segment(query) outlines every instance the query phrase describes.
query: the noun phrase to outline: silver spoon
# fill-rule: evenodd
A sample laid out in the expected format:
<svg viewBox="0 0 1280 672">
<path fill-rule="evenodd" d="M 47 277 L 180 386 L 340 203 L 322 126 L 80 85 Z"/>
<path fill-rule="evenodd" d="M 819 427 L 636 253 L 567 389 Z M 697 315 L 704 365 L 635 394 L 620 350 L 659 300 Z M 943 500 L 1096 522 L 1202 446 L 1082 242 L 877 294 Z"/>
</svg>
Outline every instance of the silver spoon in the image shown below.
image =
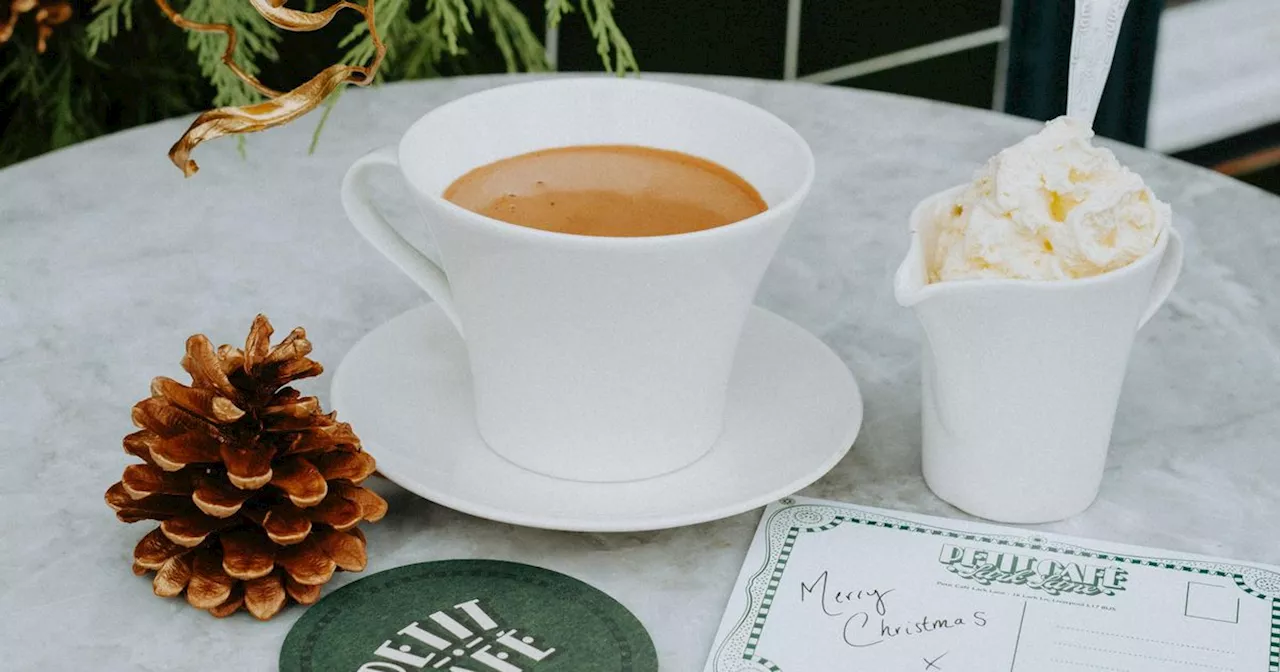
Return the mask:
<svg viewBox="0 0 1280 672">
<path fill-rule="evenodd" d="M 1100 100 L 1113 60 L 1119 32 L 1129 0 L 1076 0 L 1072 39 L 1070 52 L 1067 107 L 1066 115 L 1092 127 Z"/>
</svg>

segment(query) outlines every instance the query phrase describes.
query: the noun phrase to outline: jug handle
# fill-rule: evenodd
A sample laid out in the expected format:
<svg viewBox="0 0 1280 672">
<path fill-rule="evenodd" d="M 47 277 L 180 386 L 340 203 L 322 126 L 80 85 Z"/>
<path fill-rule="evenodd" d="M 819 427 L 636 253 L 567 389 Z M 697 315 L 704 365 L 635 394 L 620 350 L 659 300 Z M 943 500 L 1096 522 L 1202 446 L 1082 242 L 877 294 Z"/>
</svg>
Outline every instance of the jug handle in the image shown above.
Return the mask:
<svg viewBox="0 0 1280 672">
<path fill-rule="evenodd" d="M 1149 303 L 1138 324 L 1138 329 L 1147 323 L 1163 304 L 1171 292 L 1175 284 L 1183 263 L 1183 244 L 1180 235 L 1172 227 L 1166 230 L 1170 238 L 1156 274 L 1152 287 Z"/>
</svg>

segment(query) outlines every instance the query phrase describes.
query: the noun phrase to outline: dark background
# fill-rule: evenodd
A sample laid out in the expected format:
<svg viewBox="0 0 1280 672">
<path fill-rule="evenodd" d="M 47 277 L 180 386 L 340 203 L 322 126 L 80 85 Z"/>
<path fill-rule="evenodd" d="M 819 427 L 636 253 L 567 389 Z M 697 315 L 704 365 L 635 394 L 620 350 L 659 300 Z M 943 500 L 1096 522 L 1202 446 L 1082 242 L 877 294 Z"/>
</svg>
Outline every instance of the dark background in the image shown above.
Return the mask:
<svg viewBox="0 0 1280 672">
<path fill-rule="evenodd" d="M 104 133 L 207 108 L 213 96 L 185 42 L 185 36 L 147 0 L 136 1 L 133 28 L 90 58 L 79 46 L 92 1 L 77 0 L 74 21 L 57 28 L 47 55 L 34 55 L 34 29 L 29 17 L 20 22 L 12 43 L 0 47 L 0 166 Z M 615 15 L 644 71 L 697 73 L 783 79 L 788 0 L 616 0 Z M 801 6 L 798 77 L 1001 25 L 1002 0 L 803 0 Z M 1012 0 L 1003 110 L 1023 116 L 1048 120 L 1064 110 L 1072 0 Z M 1157 30 L 1164 0 L 1131 0 L 1114 66 L 1096 125 L 1100 134 L 1138 145 L 1144 144 Z M 917 96 L 982 108 L 993 108 L 997 98 L 1000 46 L 990 43 L 832 84 Z M 316 33 L 283 33 L 280 62 L 263 64 L 262 81 L 277 88 L 290 89 L 333 62 L 342 52 L 335 46 L 359 18 L 352 13 Z M 1223 170 L 1280 193 L 1280 166 L 1238 160 L 1280 145 L 1280 124 L 1179 153 L 1179 158 Z M 441 76 L 501 72 L 506 68 L 483 21 L 472 21 L 475 33 L 462 39 L 463 54 L 445 57 L 432 71 Z M 558 68 L 564 71 L 602 70 L 595 44 L 580 13 L 567 14 L 559 30 Z M 540 36 L 545 22 L 544 0 L 515 0 Z M 393 66 L 383 72 L 389 82 L 404 76 Z"/>
</svg>

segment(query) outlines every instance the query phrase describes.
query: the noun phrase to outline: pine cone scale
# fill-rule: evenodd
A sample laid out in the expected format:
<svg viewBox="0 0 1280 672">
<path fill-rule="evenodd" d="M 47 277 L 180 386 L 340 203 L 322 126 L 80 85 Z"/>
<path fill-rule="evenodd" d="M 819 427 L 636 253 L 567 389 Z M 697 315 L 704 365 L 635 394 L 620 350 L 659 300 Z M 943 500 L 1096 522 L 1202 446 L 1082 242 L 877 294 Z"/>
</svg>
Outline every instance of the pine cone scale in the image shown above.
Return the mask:
<svg viewBox="0 0 1280 672">
<path fill-rule="evenodd" d="M 220 458 L 220 445 L 216 439 L 200 433 L 193 432 L 171 438 L 158 437 L 150 447 L 150 456 L 155 463 L 166 471 L 177 471 L 191 464 L 217 463 Z"/>
<path fill-rule="evenodd" d="M 268 353 L 265 359 L 266 364 L 277 364 L 293 359 L 301 359 L 312 352 L 312 345 L 305 337 L 305 331 L 300 328 L 295 328 L 285 339 Z"/>
<path fill-rule="evenodd" d="M 244 356 L 242 351 L 229 345 L 223 345 L 218 348 L 217 354 L 220 360 L 220 365 L 224 375 L 229 375 L 235 371 L 243 369 Z"/>
<path fill-rule="evenodd" d="M 271 425 L 264 427 L 264 432 L 271 433 L 291 433 L 311 428 L 314 424 L 313 414 L 292 415 L 293 407 L 286 406 L 279 408 L 288 410 L 284 413 L 267 413 L 271 418 Z"/>
<path fill-rule="evenodd" d="M 312 522 L 302 510 L 288 503 L 281 503 L 269 510 L 261 521 L 261 526 L 273 543 L 285 546 L 300 543 L 310 535 L 312 528 Z"/>
<path fill-rule="evenodd" d="M 328 493 L 328 482 L 318 469 L 302 457 L 290 457 L 281 460 L 273 471 L 273 475 L 270 484 L 283 491 L 296 506 L 303 507 L 313 506 L 323 501 Z"/>
<path fill-rule="evenodd" d="M 153 397 L 137 403 L 133 408 L 132 417 L 136 427 L 152 431 L 163 438 L 175 437 L 192 432 L 200 432 L 216 439 L 218 435 L 216 429 L 211 427 L 198 415 L 194 414 L 162 397 Z"/>
<path fill-rule="evenodd" d="M 285 584 L 286 592 L 291 599 L 300 604 L 309 605 L 318 600 L 321 590 L 321 585 L 310 585 L 299 583 L 286 574 L 285 579 Z"/>
<path fill-rule="evenodd" d="M 388 509 L 388 503 L 376 493 L 368 489 L 339 482 L 338 493 L 344 498 L 357 504 L 360 508 L 362 519 L 369 522 L 376 522 L 382 519 Z"/>
<path fill-rule="evenodd" d="M 122 483 L 117 483 L 107 492 L 106 501 L 117 513 L 117 517 L 126 522 L 133 522 L 144 519 L 157 519 L 183 515 L 191 512 L 195 508 L 184 497 L 173 495 L 152 495 L 135 500 L 127 491 Z"/>
<path fill-rule="evenodd" d="M 359 482 L 371 475 L 376 468 L 376 462 L 366 453 L 332 452 L 313 456 L 309 458 L 312 463 L 320 472 L 325 479 L 330 480 L 342 479 L 353 482 Z"/>
<path fill-rule="evenodd" d="M 161 523 L 160 529 L 164 536 L 174 543 L 189 548 L 197 546 L 203 542 L 215 531 L 227 526 L 226 520 L 216 518 L 199 513 L 192 513 L 185 516 L 168 518 Z"/>
<path fill-rule="evenodd" d="M 151 390 L 153 397 L 165 399 L 182 409 L 206 421 L 221 424 L 229 424 L 242 418 L 245 412 L 228 399 L 211 390 L 190 388 L 166 377 L 158 377 L 153 380 Z"/>
<path fill-rule="evenodd" d="M 122 487 L 129 496 L 136 500 L 152 495 L 184 495 L 190 492 L 190 479 L 186 474 L 167 472 L 160 468 L 152 465 L 129 465 L 124 471 L 121 481 Z"/>
<path fill-rule="evenodd" d="M 275 383 L 280 385 L 304 378 L 317 376 L 323 373 L 323 367 L 316 362 L 306 359 L 294 359 L 283 362 L 275 367 Z"/>
<path fill-rule="evenodd" d="M 123 441 L 123 446 L 126 453 L 142 459 L 148 464 L 155 465 L 156 463 L 151 454 L 152 448 L 158 443 L 159 437 L 152 432 L 145 430 L 140 430 L 126 436 Z"/>
<path fill-rule="evenodd" d="M 188 339 L 186 356 L 182 359 L 182 366 L 192 377 L 194 387 L 211 389 L 232 400 L 238 400 L 238 390 L 231 383 L 219 357 L 206 337 L 198 334 Z"/>
<path fill-rule="evenodd" d="M 290 577 L 299 583 L 307 585 L 320 585 L 329 581 L 337 567 L 336 562 L 322 551 L 312 537 L 294 546 L 286 547 L 277 557 L 277 561 Z"/>
<path fill-rule="evenodd" d="M 367 563 L 366 549 L 364 540 L 357 536 L 334 530 L 321 530 L 315 535 L 320 549 L 342 569 L 346 571 L 362 571 Z"/>
<path fill-rule="evenodd" d="M 259 314 L 255 319 L 250 329 L 250 333 L 246 340 L 244 351 L 244 362 L 243 367 L 246 372 L 252 373 L 266 357 L 270 349 L 270 338 L 274 330 L 264 315 Z"/>
<path fill-rule="evenodd" d="M 252 492 L 241 490 L 228 483 L 220 483 L 210 478 L 203 478 L 191 495 L 192 501 L 199 509 L 207 515 L 219 518 L 227 518 L 240 511 L 244 503 L 252 496 Z"/>
<path fill-rule="evenodd" d="M 267 416 L 271 416 L 309 419 L 313 416 L 320 413 L 320 407 L 319 400 L 313 396 L 300 399 L 292 400 L 282 404 L 270 406 L 264 409 L 263 414 Z M 309 423 L 303 427 L 311 426 Z"/>
<path fill-rule="evenodd" d="M 272 477 L 272 459 L 275 455 L 275 449 L 270 446 L 255 442 L 254 444 L 246 445 L 223 444 L 219 449 L 221 460 L 226 467 L 231 484 L 243 490 L 256 490 L 268 484 Z"/>
<path fill-rule="evenodd" d="M 223 552 L 223 567 L 227 574 L 237 579 L 246 580 L 256 579 L 268 574 L 275 568 L 276 548 L 264 534 L 245 528 L 221 535 L 220 539 Z"/>
<path fill-rule="evenodd" d="M 358 504 L 335 493 L 331 493 L 320 504 L 304 510 L 309 518 L 314 522 L 324 523 L 339 531 L 345 531 L 354 527 L 363 519 L 363 513 L 361 508 Z"/>
<path fill-rule="evenodd" d="M 244 594 L 245 606 L 249 613 L 260 620 L 267 620 L 274 616 L 285 604 L 287 600 L 286 590 L 279 575 L 272 573 L 245 583 Z"/>
<path fill-rule="evenodd" d="M 192 576 L 192 554 L 188 552 L 168 559 L 158 570 L 153 580 L 153 591 L 157 596 L 166 597 L 177 597 L 188 585 Z"/>
<path fill-rule="evenodd" d="M 216 617 L 220 618 L 224 618 L 236 612 L 244 604 L 244 597 L 243 584 L 237 583 L 233 588 L 231 592 L 223 603 L 214 607 L 209 608 L 209 612 Z"/>
<path fill-rule="evenodd" d="M 188 603 L 197 608 L 212 609 L 226 602 L 231 595 L 235 582 L 223 569 L 220 561 L 210 549 L 203 549 L 195 554 L 190 580 L 186 587 L 186 595 Z"/>
<path fill-rule="evenodd" d="M 163 566 L 171 558 L 186 553 L 189 549 L 173 543 L 162 533 L 160 529 L 156 528 L 142 538 L 135 547 L 134 552 L 135 563 L 147 569 L 156 570 Z"/>
</svg>

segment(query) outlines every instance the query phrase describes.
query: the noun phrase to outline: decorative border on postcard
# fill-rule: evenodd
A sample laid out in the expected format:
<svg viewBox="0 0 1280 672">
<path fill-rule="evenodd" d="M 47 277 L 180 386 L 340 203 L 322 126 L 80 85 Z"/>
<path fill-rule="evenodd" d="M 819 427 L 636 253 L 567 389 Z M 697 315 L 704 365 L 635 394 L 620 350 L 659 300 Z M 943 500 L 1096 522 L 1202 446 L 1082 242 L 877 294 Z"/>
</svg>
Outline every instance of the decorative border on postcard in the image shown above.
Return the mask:
<svg viewBox="0 0 1280 672">
<path fill-rule="evenodd" d="M 1272 601 L 1269 672 L 1280 672 L 1280 574 L 1254 567 L 1205 561 L 1133 556 L 1105 553 L 1074 545 L 1051 541 L 1036 534 L 1025 535 L 975 534 L 916 522 L 872 512 L 827 504 L 799 504 L 793 499 L 787 498 L 780 501 L 783 506 L 772 513 L 763 528 L 767 547 L 761 566 L 745 583 L 746 607 L 741 617 L 716 650 L 712 666 L 712 672 L 784 672 L 779 666 L 758 653 L 759 643 L 791 553 L 801 534 L 823 532 L 845 523 L 849 523 L 1063 554 L 1136 565 L 1230 578 L 1242 591 L 1259 599 Z"/>
<path fill-rule="evenodd" d="M 1272 621 L 1269 656 L 1269 672 L 1280 672 L 1280 597 L 1272 599 Z"/>
</svg>

